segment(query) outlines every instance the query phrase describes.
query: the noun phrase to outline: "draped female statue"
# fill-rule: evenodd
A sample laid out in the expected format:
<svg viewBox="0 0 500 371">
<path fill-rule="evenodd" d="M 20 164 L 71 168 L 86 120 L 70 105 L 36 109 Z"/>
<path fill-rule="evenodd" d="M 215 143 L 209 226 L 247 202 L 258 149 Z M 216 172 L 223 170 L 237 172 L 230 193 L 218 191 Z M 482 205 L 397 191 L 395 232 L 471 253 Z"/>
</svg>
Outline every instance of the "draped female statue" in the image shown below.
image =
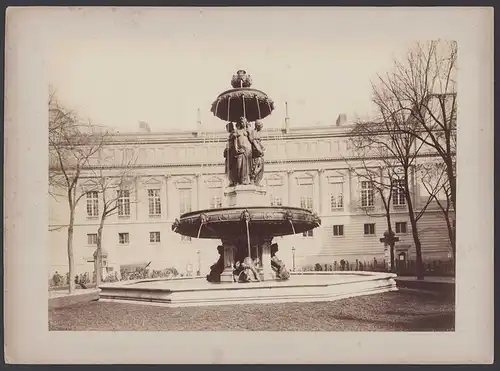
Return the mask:
<svg viewBox="0 0 500 371">
<path fill-rule="evenodd" d="M 246 185 L 251 183 L 252 157 L 252 144 L 249 139 L 248 121 L 242 116 L 238 121 L 235 126 L 229 125 L 230 133 L 228 147 L 225 152 L 226 162 L 226 170 L 231 186 L 238 184 Z"/>
<path fill-rule="evenodd" d="M 226 129 L 230 134 L 226 148 L 224 150 L 225 166 L 226 174 L 228 178 L 229 182 L 229 186 L 235 186 L 238 182 L 238 170 L 235 163 L 235 156 L 234 147 L 231 142 L 231 136 L 234 131 L 234 124 L 231 122 L 226 125 Z"/>
<path fill-rule="evenodd" d="M 264 148 L 261 142 L 260 133 L 263 127 L 262 121 L 255 121 L 255 129 L 250 131 L 249 137 L 252 144 L 252 166 L 251 179 L 254 184 L 259 186 L 263 177 L 264 171 Z"/>
</svg>

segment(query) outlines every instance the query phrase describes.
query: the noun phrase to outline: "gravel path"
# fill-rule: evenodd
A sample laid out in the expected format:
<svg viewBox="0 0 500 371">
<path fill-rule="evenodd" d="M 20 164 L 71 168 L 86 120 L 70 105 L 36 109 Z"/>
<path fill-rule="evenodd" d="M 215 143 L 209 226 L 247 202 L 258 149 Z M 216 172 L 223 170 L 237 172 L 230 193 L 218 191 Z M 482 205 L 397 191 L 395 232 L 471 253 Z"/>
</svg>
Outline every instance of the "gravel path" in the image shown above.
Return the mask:
<svg viewBox="0 0 500 371">
<path fill-rule="evenodd" d="M 49 310 L 49 330 L 106 331 L 120 330 L 133 331 L 205 331 L 210 330 L 219 331 L 242 330 L 267 331 L 454 331 L 455 308 L 453 299 L 440 297 L 416 291 L 402 291 L 357 297 L 330 302 L 240 305 L 205 307 L 171 308 L 127 303 L 93 302 Z"/>
</svg>

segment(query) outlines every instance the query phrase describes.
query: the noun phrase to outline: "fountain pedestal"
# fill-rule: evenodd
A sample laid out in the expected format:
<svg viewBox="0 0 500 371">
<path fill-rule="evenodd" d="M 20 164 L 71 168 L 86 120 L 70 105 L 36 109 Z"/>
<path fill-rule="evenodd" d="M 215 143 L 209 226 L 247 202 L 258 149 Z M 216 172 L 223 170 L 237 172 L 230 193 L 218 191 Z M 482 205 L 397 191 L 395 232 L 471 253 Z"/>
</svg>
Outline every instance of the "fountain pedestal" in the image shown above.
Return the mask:
<svg viewBox="0 0 500 371">
<path fill-rule="evenodd" d="M 237 186 L 227 188 L 225 193 L 230 207 L 243 207 L 267 205 L 268 201 L 265 189 L 259 186 L 253 185 L 235 185 Z M 233 272 L 236 255 L 241 255 L 242 253 L 247 257 L 248 245 L 248 241 L 247 236 L 241 236 L 237 239 L 231 238 L 222 239 L 222 243 L 224 247 L 224 253 L 225 269 L 221 276 L 221 282 L 233 282 Z M 256 241 L 254 236 L 250 242 L 252 253 L 252 258 L 258 257 L 261 263 L 259 271 L 261 280 L 271 280 L 276 278 L 271 267 L 271 253 L 270 246 L 272 242 L 272 237 L 258 236 Z"/>
<path fill-rule="evenodd" d="M 266 190 L 261 187 L 251 184 L 253 185 L 237 185 L 233 187 L 229 187 L 225 190 L 224 195 L 226 196 L 229 207 L 246 207 L 268 205 L 269 201 L 266 196 Z"/>
<path fill-rule="evenodd" d="M 236 247 L 233 241 L 227 239 L 223 239 L 222 244 L 224 248 L 224 265 L 225 267 L 223 272 L 220 277 L 220 282 L 233 282 L 233 269 L 234 263 L 234 252 Z"/>
<path fill-rule="evenodd" d="M 271 248 L 270 248 L 272 241 L 272 237 L 263 241 L 261 246 L 262 256 L 259 257 L 261 261 L 262 266 L 261 271 L 261 280 L 265 281 L 268 280 L 272 280 L 277 279 L 271 267 Z"/>
</svg>

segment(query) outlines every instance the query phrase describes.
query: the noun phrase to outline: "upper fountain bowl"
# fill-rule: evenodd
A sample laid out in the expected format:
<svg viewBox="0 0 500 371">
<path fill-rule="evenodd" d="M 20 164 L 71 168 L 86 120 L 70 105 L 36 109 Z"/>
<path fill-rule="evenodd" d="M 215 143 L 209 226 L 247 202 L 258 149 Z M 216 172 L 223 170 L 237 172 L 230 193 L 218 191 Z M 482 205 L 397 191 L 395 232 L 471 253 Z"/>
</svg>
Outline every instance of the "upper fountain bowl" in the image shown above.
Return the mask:
<svg viewBox="0 0 500 371">
<path fill-rule="evenodd" d="M 246 235 L 247 221 L 250 235 L 255 236 L 260 236 L 275 237 L 301 233 L 317 228 L 321 223 L 320 217 L 308 210 L 300 208 L 283 206 L 270 207 L 264 206 L 255 206 L 253 207 L 237 207 L 201 210 L 187 213 L 181 215 L 180 220 L 176 220 L 172 226 L 172 230 L 179 234 L 196 238 L 219 239 L 226 237 Z"/>
</svg>

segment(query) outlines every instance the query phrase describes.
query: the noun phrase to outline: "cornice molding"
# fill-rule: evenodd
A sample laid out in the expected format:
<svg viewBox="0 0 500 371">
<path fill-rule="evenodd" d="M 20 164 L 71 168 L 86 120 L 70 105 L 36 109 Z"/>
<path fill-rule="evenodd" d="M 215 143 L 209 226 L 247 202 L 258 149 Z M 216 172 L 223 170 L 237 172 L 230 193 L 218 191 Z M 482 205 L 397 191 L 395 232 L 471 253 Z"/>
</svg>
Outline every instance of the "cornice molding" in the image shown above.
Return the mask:
<svg viewBox="0 0 500 371">
<path fill-rule="evenodd" d="M 279 164 L 317 163 L 320 162 L 340 162 L 344 163 L 347 161 L 360 161 L 383 160 L 387 158 L 383 157 L 361 157 L 357 156 L 355 157 L 323 157 L 303 159 L 290 159 L 270 160 L 266 160 L 265 165 Z M 225 165 L 223 161 L 208 164 L 199 162 L 193 163 L 181 163 L 159 164 L 138 164 L 125 166 L 130 169 L 168 168 L 180 168 L 184 167 L 191 168 L 196 167 L 219 166 L 223 167 Z M 100 165 L 102 166 L 86 167 L 81 170 L 87 170 L 122 169 L 126 167 L 111 165 Z M 432 154 L 421 154 L 414 157 L 418 158 L 440 158 L 439 154 L 434 153 Z M 58 169 L 56 168 L 51 168 L 51 170 Z M 298 170 L 289 170 L 292 171 L 299 171 Z"/>
</svg>

